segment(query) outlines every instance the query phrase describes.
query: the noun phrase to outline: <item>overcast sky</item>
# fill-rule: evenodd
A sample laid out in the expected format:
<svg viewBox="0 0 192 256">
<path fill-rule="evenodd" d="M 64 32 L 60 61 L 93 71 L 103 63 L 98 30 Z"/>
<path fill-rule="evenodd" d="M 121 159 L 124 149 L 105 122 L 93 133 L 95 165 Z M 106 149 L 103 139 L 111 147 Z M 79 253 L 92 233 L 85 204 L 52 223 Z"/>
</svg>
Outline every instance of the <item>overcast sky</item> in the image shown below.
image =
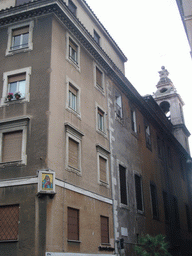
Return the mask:
<svg viewBox="0 0 192 256">
<path fill-rule="evenodd" d="M 125 68 L 126 76 L 141 95 L 152 94 L 156 89 L 156 85 L 159 80 L 159 75 L 157 72 L 161 70 L 161 66 L 165 66 L 169 73 L 169 78 L 171 79 L 185 103 L 184 110 L 185 121 L 188 129 L 192 134 L 192 120 L 191 116 L 192 108 L 192 60 L 190 54 L 190 49 L 184 29 L 176 3 L 176 0 L 119 0 L 118 2 L 115 0 L 85 0 L 121 49 L 128 59 Z M 192 150 L 192 136 L 191 134 L 190 142 L 191 152 Z"/>
</svg>

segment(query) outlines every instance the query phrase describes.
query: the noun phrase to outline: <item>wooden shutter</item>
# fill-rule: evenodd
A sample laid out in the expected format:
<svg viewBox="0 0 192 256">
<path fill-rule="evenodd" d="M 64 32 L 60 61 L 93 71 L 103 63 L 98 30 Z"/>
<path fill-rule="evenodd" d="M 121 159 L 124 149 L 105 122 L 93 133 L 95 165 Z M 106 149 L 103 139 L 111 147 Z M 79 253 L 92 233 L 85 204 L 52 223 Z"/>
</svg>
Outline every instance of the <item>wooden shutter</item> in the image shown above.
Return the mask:
<svg viewBox="0 0 192 256">
<path fill-rule="evenodd" d="M 126 169 L 124 167 L 120 165 L 119 167 L 120 183 L 120 189 L 121 199 L 121 203 L 127 205 L 127 193 L 126 178 Z"/>
<path fill-rule="evenodd" d="M 71 208 L 68 208 L 68 239 L 71 240 L 79 240 L 79 210 Z"/>
<path fill-rule="evenodd" d="M 107 175 L 107 160 L 100 156 L 99 155 L 99 160 L 100 174 L 100 180 L 104 182 L 107 182 L 106 173 Z"/>
<path fill-rule="evenodd" d="M 24 27 L 18 28 L 12 31 L 12 36 L 17 36 L 23 34 L 29 33 L 29 26 Z"/>
<path fill-rule="evenodd" d="M 13 83 L 14 82 L 26 80 L 26 73 L 20 73 L 22 74 L 18 74 L 11 76 L 8 77 L 8 83 Z"/>
<path fill-rule="evenodd" d="M 79 169 L 79 143 L 70 138 L 69 139 L 69 150 L 68 155 L 69 153 L 68 165 L 77 169 Z"/>
<path fill-rule="evenodd" d="M 17 161 L 21 160 L 22 144 L 22 136 L 23 132 L 21 131 L 13 131 L 15 132 L 4 133 L 3 136 L 3 140 L 2 157 L 2 162 L 6 162 Z"/>
<path fill-rule="evenodd" d="M 10 205 L 8 206 L 0 206 L 0 241 L 13 240 L 17 240 L 18 238 L 18 234 L 19 216 L 19 205 Z"/>
<path fill-rule="evenodd" d="M 102 244 L 106 244 L 109 243 L 109 218 L 107 217 L 102 216 L 100 217 L 101 223 L 101 242 Z"/>
</svg>

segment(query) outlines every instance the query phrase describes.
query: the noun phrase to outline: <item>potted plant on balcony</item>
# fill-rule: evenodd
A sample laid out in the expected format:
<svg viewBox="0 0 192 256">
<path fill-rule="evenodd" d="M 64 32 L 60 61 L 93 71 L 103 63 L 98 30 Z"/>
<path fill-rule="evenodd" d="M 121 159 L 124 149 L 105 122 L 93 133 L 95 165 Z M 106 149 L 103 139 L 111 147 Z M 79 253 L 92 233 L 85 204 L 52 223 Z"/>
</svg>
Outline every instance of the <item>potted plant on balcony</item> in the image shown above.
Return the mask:
<svg viewBox="0 0 192 256">
<path fill-rule="evenodd" d="M 7 98 L 8 101 L 11 101 L 13 98 L 13 93 L 8 93 Z"/>
<path fill-rule="evenodd" d="M 20 92 L 16 92 L 14 95 L 17 100 L 19 100 L 21 96 L 21 93 Z"/>
</svg>

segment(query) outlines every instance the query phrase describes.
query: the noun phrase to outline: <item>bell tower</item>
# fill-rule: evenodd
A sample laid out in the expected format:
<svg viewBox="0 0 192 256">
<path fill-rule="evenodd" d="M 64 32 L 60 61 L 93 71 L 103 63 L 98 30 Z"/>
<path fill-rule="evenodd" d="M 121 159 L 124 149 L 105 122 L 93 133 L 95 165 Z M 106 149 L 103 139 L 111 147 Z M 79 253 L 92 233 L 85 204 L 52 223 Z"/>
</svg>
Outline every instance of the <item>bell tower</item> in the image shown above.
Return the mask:
<svg viewBox="0 0 192 256">
<path fill-rule="evenodd" d="M 170 73 L 166 70 L 164 66 L 162 66 L 160 71 L 159 72 L 160 79 L 156 86 L 158 88 L 157 89 L 153 96 L 157 103 L 161 108 L 162 110 L 173 125 L 173 133 L 174 135 L 187 152 L 189 152 L 188 139 L 190 135 L 189 131 L 188 130 L 185 125 L 183 110 L 184 103 L 181 97 L 177 92 L 177 91 L 172 82 L 168 77 Z"/>
</svg>

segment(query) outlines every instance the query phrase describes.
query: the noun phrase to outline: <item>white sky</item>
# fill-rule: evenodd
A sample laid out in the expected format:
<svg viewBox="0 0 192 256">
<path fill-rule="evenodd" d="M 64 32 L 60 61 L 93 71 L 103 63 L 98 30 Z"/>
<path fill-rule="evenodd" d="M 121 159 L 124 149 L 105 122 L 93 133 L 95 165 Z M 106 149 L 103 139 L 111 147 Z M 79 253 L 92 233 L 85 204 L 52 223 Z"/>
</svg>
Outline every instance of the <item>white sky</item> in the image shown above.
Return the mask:
<svg viewBox="0 0 192 256">
<path fill-rule="evenodd" d="M 184 110 L 185 122 L 188 129 L 192 134 L 192 120 L 191 121 L 192 102 L 192 60 L 190 54 L 190 49 L 184 29 L 176 3 L 176 0 L 119 0 L 118 2 L 115 0 L 85 0 L 121 49 L 128 59 L 125 68 L 126 76 L 141 95 L 150 94 L 156 91 L 156 85 L 159 80 L 159 75 L 158 73 L 163 65 L 170 72 L 169 76 L 185 103 Z M 192 152 L 192 135 L 189 141 Z"/>
</svg>

